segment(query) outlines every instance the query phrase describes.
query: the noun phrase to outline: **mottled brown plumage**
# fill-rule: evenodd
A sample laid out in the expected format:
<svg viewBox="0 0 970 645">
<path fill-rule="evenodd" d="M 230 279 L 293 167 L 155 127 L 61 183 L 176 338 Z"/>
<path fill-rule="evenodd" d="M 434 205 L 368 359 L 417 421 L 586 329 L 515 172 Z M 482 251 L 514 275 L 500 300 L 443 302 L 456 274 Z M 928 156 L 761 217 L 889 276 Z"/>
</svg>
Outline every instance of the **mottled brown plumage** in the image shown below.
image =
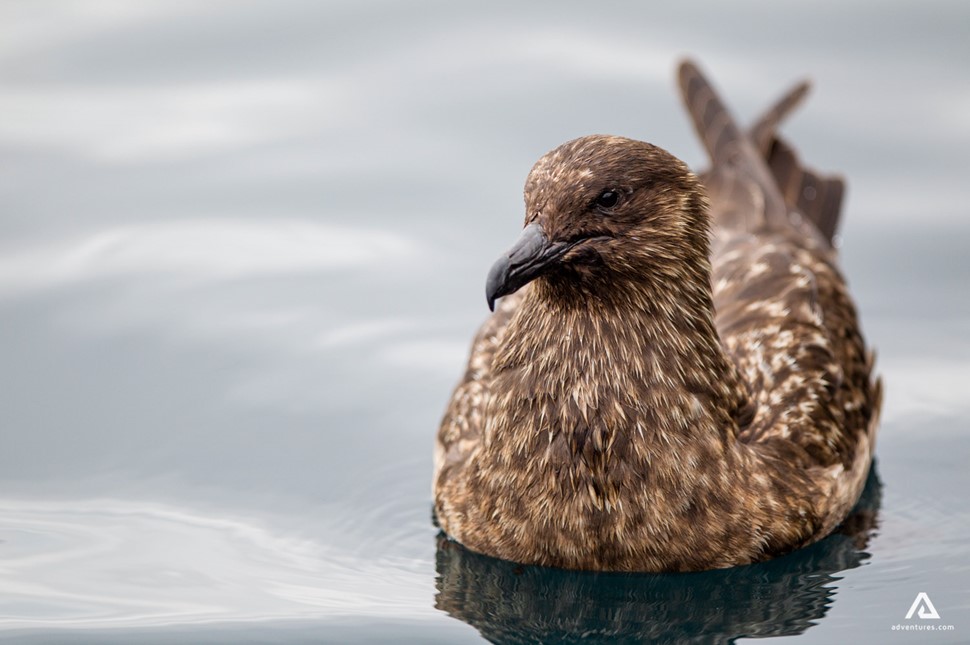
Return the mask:
<svg viewBox="0 0 970 645">
<path fill-rule="evenodd" d="M 634 643 L 693 645 L 730 644 L 744 638 L 768 637 L 799 634 L 821 621 L 839 604 L 836 580 L 868 560 L 867 542 L 878 526 L 880 487 L 874 463 L 860 502 L 832 536 L 786 557 L 750 566 L 716 570 L 695 575 L 602 576 L 594 573 L 525 566 L 479 555 L 440 535 L 437 540 L 435 607 L 475 627 L 488 642 L 505 644 Z"/>
<path fill-rule="evenodd" d="M 741 132 L 696 68 L 685 62 L 680 77 L 685 103 L 712 158 L 712 169 L 699 180 L 680 160 L 652 145 L 619 137 L 591 136 L 566 143 L 538 160 L 525 185 L 526 223 L 522 239 L 492 268 L 487 289 L 489 300 L 506 295 L 474 340 L 467 373 L 455 392 L 438 434 L 434 486 L 436 515 L 446 533 L 473 550 L 517 562 L 591 570 L 681 571 L 726 567 L 765 559 L 821 539 L 839 524 L 859 497 L 872 458 L 880 392 L 831 243 L 841 197 L 841 180 L 820 178 L 800 165 L 790 148 L 774 134 L 778 123 L 804 93 L 804 86 L 789 94 L 748 133 Z"/>
</svg>

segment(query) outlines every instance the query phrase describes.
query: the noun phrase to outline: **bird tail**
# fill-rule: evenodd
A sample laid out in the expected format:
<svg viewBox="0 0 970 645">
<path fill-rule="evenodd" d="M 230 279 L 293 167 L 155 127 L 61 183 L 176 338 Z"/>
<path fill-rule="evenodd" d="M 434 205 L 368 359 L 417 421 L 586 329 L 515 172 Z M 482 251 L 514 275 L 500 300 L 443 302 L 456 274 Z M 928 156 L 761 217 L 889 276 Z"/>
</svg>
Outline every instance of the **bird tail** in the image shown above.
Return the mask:
<svg viewBox="0 0 970 645">
<path fill-rule="evenodd" d="M 715 167 L 722 163 L 728 163 L 740 148 L 746 153 L 752 147 L 761 162 L 754 165 L 767 167 L 767 173 L 756 172 L 754 177 L 766 190 L 767 198 L 778 192 L 787 211 L 796 210 L 813 222 L 828 240 L 832 241 L 838 227 L 845 187 L 844 181 L 839 176 L 824 176 L 802 165 L 793 147 L 777 135 L 777 131 L 781 123 L 804 99 L 810 88 L 807 82 L 800 83 L 787 92 L 759 118 L 747 133 L 742 134 L 711 85 L 692 62 L 686 61 L 680 65 L 679 77 L 683 100 L 693 120 L 696 129 L 708 152 Z"/>
</svg>

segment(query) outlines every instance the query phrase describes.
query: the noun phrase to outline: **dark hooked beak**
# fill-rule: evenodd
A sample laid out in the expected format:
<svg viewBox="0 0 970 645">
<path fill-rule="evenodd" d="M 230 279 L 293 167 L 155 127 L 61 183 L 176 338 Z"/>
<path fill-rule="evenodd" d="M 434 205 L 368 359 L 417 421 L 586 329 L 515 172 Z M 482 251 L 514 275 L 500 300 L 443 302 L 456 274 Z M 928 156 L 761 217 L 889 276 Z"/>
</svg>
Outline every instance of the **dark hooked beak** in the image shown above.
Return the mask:
<svg viewBox="0 0 970 645">
<path fill-rule="evenodd" d="M 550 242 L 541 226 L 534 222 L 524 228 L 520 237 L 512 247 L 490 269 L 486 284 L 486 297 L 490 310 L 494 311 L 494 303 L 497 298 L 513 293 L 539 276 L 576 244 L 561 242 Z"/>
</svg>

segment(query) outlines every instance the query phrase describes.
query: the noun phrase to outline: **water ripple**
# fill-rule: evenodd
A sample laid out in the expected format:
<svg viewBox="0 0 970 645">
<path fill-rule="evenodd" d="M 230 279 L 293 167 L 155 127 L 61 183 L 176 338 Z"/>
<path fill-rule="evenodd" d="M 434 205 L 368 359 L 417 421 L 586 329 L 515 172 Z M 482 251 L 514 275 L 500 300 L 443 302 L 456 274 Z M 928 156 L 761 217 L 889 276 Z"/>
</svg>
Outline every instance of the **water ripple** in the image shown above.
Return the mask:
<svg viewBox="0 0 970 645">
<path fill-rule="evenodd" d="M 0 629 L 5 630 L 41 625 L 48 627 L 138 627 L 219 622 L 333 618 L 348 615 L 413 616 L 427 606 L 427 576 L 392 566 L 380 559 L 352 558 L 312 540 L 279 532 L 259 522 L 149 502 L 100 499 L 61 502 L 8 499 L 0 500 L 0 541 Z"/>
</svg>

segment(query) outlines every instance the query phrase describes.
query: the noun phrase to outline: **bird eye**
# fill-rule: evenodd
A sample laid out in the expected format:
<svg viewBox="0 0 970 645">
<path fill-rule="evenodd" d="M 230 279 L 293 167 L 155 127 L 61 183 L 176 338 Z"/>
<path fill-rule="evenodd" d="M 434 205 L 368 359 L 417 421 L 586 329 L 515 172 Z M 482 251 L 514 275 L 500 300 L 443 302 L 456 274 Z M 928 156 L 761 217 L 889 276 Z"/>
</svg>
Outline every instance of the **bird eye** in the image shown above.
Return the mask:
<svg viewBox="0 0 970 645">
<path fill-rule="evenodd" d="M 605 190 L 595 200 L 595 205 L 604 208 L 612 208 L 617 204 L 619 197 L 618 191 L 613 190 Z"/>
</svg>

